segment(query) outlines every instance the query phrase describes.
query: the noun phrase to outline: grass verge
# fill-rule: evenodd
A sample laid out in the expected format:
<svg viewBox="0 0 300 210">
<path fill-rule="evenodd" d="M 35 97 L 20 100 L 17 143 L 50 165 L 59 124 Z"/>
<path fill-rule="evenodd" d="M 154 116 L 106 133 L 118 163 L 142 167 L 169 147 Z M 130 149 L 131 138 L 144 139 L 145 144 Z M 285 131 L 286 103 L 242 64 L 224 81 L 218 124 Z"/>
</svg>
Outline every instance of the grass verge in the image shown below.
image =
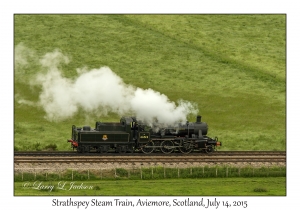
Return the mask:
<svg viewBox="0 0 300 210">
<path fill-rule="evenodd" d="M 80 181 L 50 181 L 14 182 L 14 196 L 70 196 L 74 195 L 79 196 L 286 196 L 286 177 L 277 177 L 259 178 L 255 178 L 219 178 L 197 179 L 176 179 L 154 180 L 114 180 Z"/>
</svg>

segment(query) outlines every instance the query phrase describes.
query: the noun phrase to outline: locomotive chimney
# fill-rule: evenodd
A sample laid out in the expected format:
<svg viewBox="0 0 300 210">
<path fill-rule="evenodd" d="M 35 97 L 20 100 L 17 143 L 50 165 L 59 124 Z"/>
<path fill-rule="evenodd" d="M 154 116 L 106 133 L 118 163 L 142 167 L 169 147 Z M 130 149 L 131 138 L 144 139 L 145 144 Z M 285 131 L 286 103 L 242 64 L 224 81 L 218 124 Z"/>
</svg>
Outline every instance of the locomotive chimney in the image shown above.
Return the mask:
<svg viewBox="0 0 300 210">
<path fill-rule="evenodd" d="M 196 122 L 199 123 L 201 122 L 201 116 L 199 114 L 196 119 Z"/>
</svg>

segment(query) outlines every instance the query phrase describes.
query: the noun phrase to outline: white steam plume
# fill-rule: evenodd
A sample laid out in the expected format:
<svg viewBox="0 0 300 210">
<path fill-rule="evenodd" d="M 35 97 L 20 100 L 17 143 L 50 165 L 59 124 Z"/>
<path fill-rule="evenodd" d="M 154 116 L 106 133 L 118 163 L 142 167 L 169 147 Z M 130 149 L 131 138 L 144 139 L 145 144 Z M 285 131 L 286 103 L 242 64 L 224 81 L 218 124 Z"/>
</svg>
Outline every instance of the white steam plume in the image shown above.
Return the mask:
<svg viewBox="0 0 300 210">
<path fill-rule="evenodd" d="M 46 112 L 46 118 L 51 121 L 57 121 L 72 117 L 80 110 L 84 110 L 87 113 L 99 113 L 104 115 L 109 112 L 114 112 L 121 116 L 129 114 L 134 115 L 140 120 L 149 124 L 158 123 L 170 125 L 179 122 L 185 122 L 189 114 L 197 115 L 198 111 L 197 106 L 187 101 L 180 100 L 177 105 L 168 99 L 167 96 L 151 89 L 145 89 L 138 88 L 125 84 L 122 79 L 109 68 L 105 67 L 90 70 L 82 69 L 77 70 L 78 76 L 74 79 L 64 78 L 59 68 L 60 63 L 68 63 L 69 59 L 59 51 L 57 50 L 51 53 L 47 53 L 40 61 L 41 65 L 48 71 L 38 74 L 33 84 L 42 86 L 42 91 L 39 97 L 39 104 L 43 107 Z"/>
<path fill-rule="evenodd" d="M 16 45 L 14 53 L 14 60 L 15 74 L 17 75 L 25 73 L 25 70 L 23 70 L 29 66 L 29 62 L 30 60 L 34 60 L 35 56 L 35 51 L 27 47 L 22 43 L 18 43 L 20 44 Z"/>
<path fill-rule="evenodd" d="M 28 57 L 30 57 L 33 53 L 33 51 L 26 47 L 25 46 L 23 43 L 19 43 L 17 46 L 16 44 L 14 57 L 15 63 L 15 67 L 17 68 L 22 67 L 28 65 Z"/>
</svg>

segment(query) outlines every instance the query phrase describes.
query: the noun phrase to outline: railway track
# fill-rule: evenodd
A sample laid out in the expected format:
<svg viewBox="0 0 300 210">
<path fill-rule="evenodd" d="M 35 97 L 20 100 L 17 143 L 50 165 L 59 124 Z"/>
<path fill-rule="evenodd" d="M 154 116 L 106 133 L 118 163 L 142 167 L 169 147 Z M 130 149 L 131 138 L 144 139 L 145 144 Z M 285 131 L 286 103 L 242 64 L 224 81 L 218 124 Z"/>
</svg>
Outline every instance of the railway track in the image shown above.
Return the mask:
<svg viewBox="0 0 300 210">
<path fill-rule="evenodd" d="M 81 157 L 86 156 L 109 157 L 122 156 L 135 157 L 162 156 L 170 156 L 174 157 L 181 156 L 238 156 L 236 155 L 243 156 L 258 156 L 256 155 L 263 156 L 286 156 L 286 151 L 216 151 L 213 153 L 198 153 L 200 152 L 186 154 L 178 153 L 165 154 L 163 153 L 155 153 L 145 154 L 141 152 L 133 153 L 87 153 L 83 154 L 70 151 L 57 151 L 49 152 L 33 151 L 29 151 L 27 152 L 15 152 L 14 155 L 15 157 L 22 156 L 30 156 L 34 157 L 43 156 L 60 156 L 58 157 L 67 156 L 79 156 Z"/>
<path fill-rule="evenodd" d="M 167 155 L 158 154 L 154 153 L 150 155 L 145 156 L 144 154 L 130 154 L 132 155 L 124 154 L 105 155 L 103 154 L 99 155 L 91 154 L 87 156 L 72 153 L 72 158 L 66 153 L 61 152 L 60 154 L 56 153 L 51 153 L 55 155 L 53 155 L 42 153 L 29 154 L 25 155 L 21 153 L 17 153 L 14 158 L 14 162 L 18 164 L 27 163 L 138 163 L 151 163 L 156 162 L 165 163 L 180 162 L 184 163 L 189 162 L 189 163 L 198 162 L 214 163 L 225 162 L 229 163 L 232 162 L 286 162 L 286 151 L 282 152 L 278 151 L 277 152 L 263 151 L 258 152 L 248 151 L 236 151 L 234 152 L 216 152 L 212 154 L 189 154 L 189 155 L 178 153 L 174 153 Z"/>
</svg>

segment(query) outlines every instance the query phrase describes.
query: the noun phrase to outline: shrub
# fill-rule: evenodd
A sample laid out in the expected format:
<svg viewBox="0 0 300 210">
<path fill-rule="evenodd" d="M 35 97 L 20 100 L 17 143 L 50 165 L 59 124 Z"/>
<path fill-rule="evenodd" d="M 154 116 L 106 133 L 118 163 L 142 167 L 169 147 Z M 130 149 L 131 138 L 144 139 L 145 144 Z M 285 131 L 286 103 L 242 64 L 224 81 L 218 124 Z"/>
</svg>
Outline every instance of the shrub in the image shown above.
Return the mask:
<svg viewBox="0 0 300 210">
<path fill-rule="evenodd" d="M 95 190 L 100 190 L 100 187 L 98 185 L 93 188 Z"/>
<path fill-rule="evenodd" d="M 44 149 L 46 150 L 53 151 L 57 150 L 57 145 L 55 144 L 49 144 L 45 146 Z"/>
<path fill-rule="evenodd" d="M 119 177 L 127 177 L 128 175 L 128 173 L 126 169 L 120 168 L 116 168 L 116 175 Z"/>
<path fill-rule="evenodd" d="M 40 146 L 41 146 L 40 142 L 38 142 L 33 145 L 33 146 L 36 151 L 40 151 L 41 150 Z"/>
<path fill-rule="evenodd" d="M 258 187 L 254 189 L 254 192 L 267 192 L 268 190 L 266 188 L 260 187 Z"/>
</svg>

